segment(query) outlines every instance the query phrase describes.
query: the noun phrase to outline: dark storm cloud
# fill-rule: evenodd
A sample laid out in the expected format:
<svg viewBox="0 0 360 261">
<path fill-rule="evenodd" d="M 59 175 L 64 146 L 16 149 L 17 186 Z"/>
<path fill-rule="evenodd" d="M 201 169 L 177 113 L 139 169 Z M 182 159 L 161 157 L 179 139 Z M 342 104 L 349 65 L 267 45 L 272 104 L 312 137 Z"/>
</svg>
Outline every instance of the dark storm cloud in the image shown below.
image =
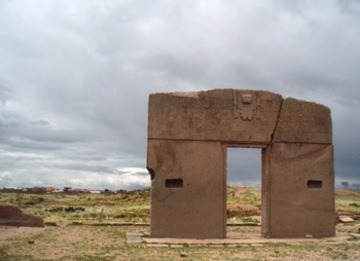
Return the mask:
<svg viewBox="0 0 360 261">
<path fill-rule="evenodd" d="M 358 113 L 360 109 L 359 75 L 360 59 L 360 1 L 214 1 L 99 1 L 26 1 L 0 1 L 0 143 L 0 153 L 3 157 L 0 175 L 0 185 L 26 185 L 38 184 L 111 187 L 129 187 L 150 185 L 145 173 L 147 99 L 149 92 L 192 91 L 214 88 L 231 88 L 262 89 L 293 97 L 322 103 L 332 109 L 337 180 L 357 181 L 360 169 L 357 149 L 360 145 Z M 244 167 L 249 174 L 245 179 L 251 181 L 252 163 Z M 252 156 L 244 156 L 248 163 Z"/>
</svg>

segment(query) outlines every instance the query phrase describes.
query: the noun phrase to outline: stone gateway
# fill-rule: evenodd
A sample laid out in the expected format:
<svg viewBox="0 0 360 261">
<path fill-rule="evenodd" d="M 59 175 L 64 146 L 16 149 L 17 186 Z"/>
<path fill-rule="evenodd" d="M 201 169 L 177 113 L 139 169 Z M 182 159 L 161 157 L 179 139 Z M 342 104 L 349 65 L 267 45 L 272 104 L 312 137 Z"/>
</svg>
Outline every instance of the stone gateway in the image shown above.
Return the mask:
<svg viewBox="0 0 360 261">
<path fill-rule="evenodd" d="M 150 94 L 149 99 L 147 160 L 147 168 L 151 176 L 151 237 L 200 238 L 226 238 L 226 171 L 227 147 L 262 148 L 262 179 L 261 194 L 262 234 L 267 237 L 326 237 L 335 235 L 334 174 L 331 116 L 329 108 L 315 103 L 288 98 L 283 99 L 280 95 L 265 91 L 222 89 L 183 93 L 166 93 Z"/>
</svg>

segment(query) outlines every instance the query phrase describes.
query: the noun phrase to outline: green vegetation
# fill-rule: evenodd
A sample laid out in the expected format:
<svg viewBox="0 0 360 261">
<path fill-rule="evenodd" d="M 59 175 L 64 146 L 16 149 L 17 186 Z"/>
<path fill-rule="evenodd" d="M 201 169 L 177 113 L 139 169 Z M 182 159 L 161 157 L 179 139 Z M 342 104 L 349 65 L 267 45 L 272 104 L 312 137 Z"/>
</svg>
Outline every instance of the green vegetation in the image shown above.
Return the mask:
<svg viewBox="0 0 360 261">
<path fill-rule="evenodd" d="M 259 206 L 261 205 L 261 192 L 259 188 L 251 187 L 244 187 L 228 186 L 227 189 L 227 203 L 230 204 L 245 204 Z"/>
<path fill-rule="evenodd" d="M 336 210 L 340 213 L 352 214 L 356 215 L 360 215 L 360 193 L 356 191 L 346 191 L 340 190 L 335 196 Z"/>
<path fill-rule="evenodd" d="M 164 248 L 150 247 L 145 244 L 137 246 L 128 246 L 125 242 L 125 232 L 137 230 L 149 234 L 149 226 L 78 226 L 66 225 L 73 221 L 110 222 L 149 222 L 150 194 L 149 189 L 119 194 L 65 194 L 61 193 L 45 194 L 14 194 L 4 193 L 0 194 L 0 203 L 7 203 L 20 206 L 25 213 L 40 215 L 44 217 L 46 221 L 55 221 L 61 224 L 57 227 L 47 227 L 43 229 L 34 229 L 34 233 L 27 234 L 15 228 L 10 232 L 4 229 L 0 232 L 0 260 L 122 260 L 274 260 L 288 259 L 293 260 L 337 260 L 341 259 L 360 260 L 359 246 L 360 240 L 356 237 L 345 240 L 328 243 L 303 243 L 299 244 L 289 243 L 244 244 L 238 247 L 232 247 L 225 244 L 219 247 L 197 246 L 187 245 L 181 248 Z M 261 199 L 260 190 L 256 188 L 236 187 L 228 187 L 228 204 L 260 205 Z M 342 213 L 359 214 L 360 196 L 359 192 L 341 191 L 336 194 L 336 209 Z M 260 234 L 260 226 L 228 226 L 228 232 L 238 233 L 241 237 L 249 239 Z M 337 233 L 355 233 L 359 226 L 359 221 L 355 223 L 337 225 Z M 245 216 L 243 222 L 255 222 Z M 8 237 L 2 239 L 6 231 Z M 236 223 L 240 220 L 232 220 L 231 223 Z M 181 257 L 184 253 L 186 257 Z"/>
<path fill-rule="evenodd" d="M 139 191 L 117 194 L 69 194 L 59 193 L 37 194 L 20 194 L 4 193 L 0 194 L 0 203 L 7 203 L 19 206 L 25 213 L 30 214 L 39 215 L 48 221 L 71 221 L 75 220 L 100 221 L 115 221 L 120 222 L 124 221 L 133 222 L 149 222 L 150 204 L 150 191 L 148 189 Z"/>
<path fill-rule="evenodd" d="M 261 192 L 259 188 L 251 187 L 241 187 L 229 186 L 227 189 L 227 200 L 228 204 L 245 204 L 259 206 L 261 205 Z M 335 194 L 335 205 L 336 211 L 340 213 L 344 213 L 354 215 L 360 215 L 360 191 L 342 190 L 337 190 Z"/>
<path fill-rule="evenodd" d="M 76 241 L 74 234 L 80 232 L 73 226 L 65 231 L 69 235 L 68 242 L 58 240 L 54 237 L 58 236 L 56 229 L 50 230 L 46 236 L 37 239 L 33 245 L 29 246 L 26 242 L 15 245 L 15 241 L 6 244 L 6 246 L 0 246 L 0 260 L 8 261 L 23 260 L 105 260 L 109 261 L 116 260 L 284 260 L 341 260 L 345 259 L 350 260 L 358 260 L 359 256 L 359 245 L 352 243 L 343 243 L 323 244 L 319 243 L 303 244 L 278 243 L 256 244 L 247 244 L 237 247 L 229 247 L 225 245 L 220 247 L 213 247 L 205 246 L 201 247 L 187 246 L 180 248 L 172 248 L 168 247 L 162 248 L 150 247 L 145 244 L 138 246 L 127 246 L 124 242 L 124 238 L 119 232 L 128 228 L 121 227 L 115 229 L 119 235 L 117 241 L 111 241 L 106 238 L 107 231 L 102 228 L 97 228 L 90 231 L 98 236 L 96 240 L 93 240 L 86 231 L 91 227 L 82 227 L 84 234 L 84 239 Z M 48 243 L 45 242 L 50 238 L 55 238 Z M 184 258 L 180 257 L 183 253 L 187 256 Z"/>
<path fill-rule="evenodd" d="M 97 221 L 120 222 L 141 222 L 148 223 L 150 218 L 150 190 L 146 189 L 131 192 L 115 194 L 69 194 L 59 193 L 37 194 L 26 194 L 0 193 L 0 203 L 6 203 L 19 206 L 25 213 L 43 216 L 46 221 Z M 227 189 L 227 201 L 228 205 L 241 204 L 261 206 L 261 193 L 259 188 L 249 187 L 239 187 L 229 186 Z M 360 193 L 355 191 L 345 191 L 341 190 L 335 195 L 336 211 L 340 213 L 360 215 Z M 245 219 L 241 222 L 248 222 Z M 230 223 L 235 223 L 231 220 Z"/>
</svg>

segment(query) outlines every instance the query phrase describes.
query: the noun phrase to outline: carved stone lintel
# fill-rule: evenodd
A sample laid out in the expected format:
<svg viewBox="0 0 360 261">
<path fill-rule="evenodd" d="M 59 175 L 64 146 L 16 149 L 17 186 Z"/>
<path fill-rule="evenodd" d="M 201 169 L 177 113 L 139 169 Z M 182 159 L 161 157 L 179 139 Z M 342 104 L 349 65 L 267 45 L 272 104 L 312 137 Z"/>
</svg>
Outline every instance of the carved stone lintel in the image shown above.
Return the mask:
<svg viewBox="0 0 360 261">
<path fill-rule="evenodd" d="M 255 115 L 259 115 L 260 106 L 257 95 L 257 93 L 254 94 L 250 93 L 244 93 L 236 91 L 234 91 L 234 118 L 240 118 L 245 121 L 250 121 L 254 119 Z"/>
</svg>

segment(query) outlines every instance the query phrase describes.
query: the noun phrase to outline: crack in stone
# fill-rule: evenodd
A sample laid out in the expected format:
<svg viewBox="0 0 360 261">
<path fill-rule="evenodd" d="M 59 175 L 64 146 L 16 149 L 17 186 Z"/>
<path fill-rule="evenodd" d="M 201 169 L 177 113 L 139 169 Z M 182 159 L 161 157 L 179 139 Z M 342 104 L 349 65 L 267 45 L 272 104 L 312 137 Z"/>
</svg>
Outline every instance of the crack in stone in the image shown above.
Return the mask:
<svg viewBox="0 0 360 261">
<path fill-rule="evenodd" d="M 283 108 L 284 100 L 286 100 L 282 98 L 281 101 L 279 112 L 277 116 L 277 118 L 275 126 L 273 131 L 271 135 L 270 144 L 273 144 L 274 138 L 275 133 L 276 133 L 279 122 L 280 116 Z"/>
</svg>

